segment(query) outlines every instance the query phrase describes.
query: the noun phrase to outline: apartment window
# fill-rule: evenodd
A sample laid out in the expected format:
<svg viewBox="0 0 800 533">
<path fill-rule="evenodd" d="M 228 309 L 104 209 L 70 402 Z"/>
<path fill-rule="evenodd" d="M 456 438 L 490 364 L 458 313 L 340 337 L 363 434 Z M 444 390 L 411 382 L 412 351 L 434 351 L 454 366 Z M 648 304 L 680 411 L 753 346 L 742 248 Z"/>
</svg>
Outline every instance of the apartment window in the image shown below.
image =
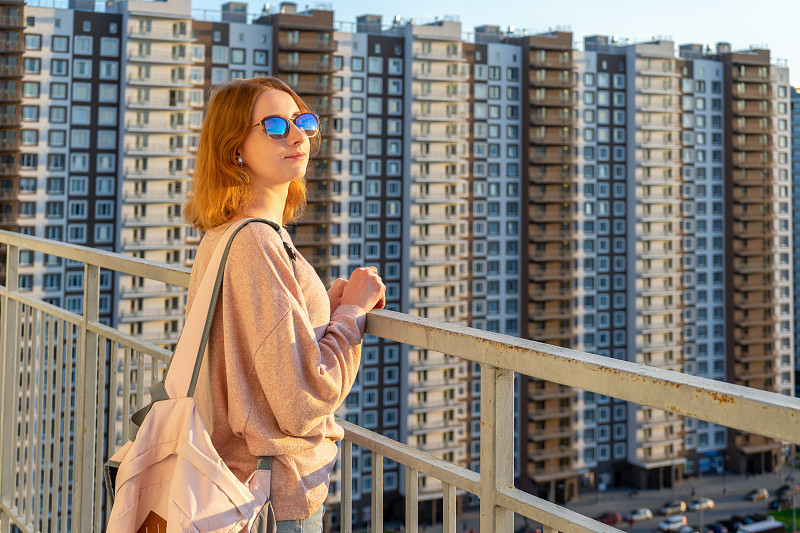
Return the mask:
<svg viewBox="0 0 800 533">
<path fill-rule="evenodd" d="M 24 97 L 29 98 L 38 98 L 40 94 L 40 82 L 23 82 L 23 93 Z"/>
<path fill-rule="evenodd" d="M 370 57 L 368 60 L 368 73 L 378 74 L 382 73 L 383 69 L 383 59 L 379 57 Z"/>
<path fill-rule="evenodd" d="M 91 108 L 88 106 L 72 106 L 72 124 L 82 125 L 86 125 L 90 124 L 90 118 Z"/>
<path fill-rule="evenodd" d="M 100 79 L 114 79 L 114 80 L 118 78 L 118 62 L 112 61 L 100 61 L 100 71 L 99 75 Z"/>
<path fill-rule="evenodd" d="M 70 156 L 70 171 L 75 172 L 88 171 L 89 161 L 89 157 L 87 153 L 71 153 Z"/>
<path fill-rule="evenodd" d="M 114 191 L 114 178 L 110 177 L 98 177 L 96 183 L 96 194 L 102 196 L 113 195 Z"/>
<path fill-rule="evenodd" d="M 90 78 L 92 74 L 92 61 L 87 59 L 75 59 L 73 62 L 73 77 L 78 78 Z"/>
<path fill-rule="evenodd" d="M 93 40 L 92 36 L 84 35 L 74 36 L 74 53 L 84 55 L 92 55 L 92 48 Z"/>
<path fill-rule="evenodd" d="M 90 83 L 77 82 L 73 84 L 73 91 L 72 98 L 74 101 L 89 102 L 92 100 L 92 96 L 91 85 Z M 63 92 L 64 94 L 63 98 L 66 98 L 66 84 L 59 84 L 64 86 Z M 53 85 L 57 84 L 51 84 L 51 93 L 53 89 Z"/>
<path fill-rule="evenodd" d="M 25 58 L 23 63 L 24 65 L 24 72 L 27 74 L 39 74 L 41 69 L 41 59 L 37 58 Z"/>
<path fill-rule="evenodd" d="M 391 95 L 402 95 L 402 79 L 389 79 L 388 84 L 388 88 L 387 93 Z"/>
<path fill-rule="evenodd" d="M 70 133 L 70 146 L 73 148 L 81 148 L 85 149 L 89 148 L 90 142 L 90 131 L 86 129 L 73 129 Z M 53 141 L 52 134 L 59 133 L 63 135 L 65 133 L 60 130 L 51 130 L 51 146 Z"/>
<path fill-rule="evenodd" d="M 101 149 L 114 149 L 116 146 L 116 131 L 112 130 L 99 130 L 97 133 L 97 147 Z"/>
<path fill-rule="evenodd" d="M 51 47 L 54 52 L 69 52 L 69 38 L 65 36 L 52 36 L 52 42 Z"/>
<path fill-rule="evenodd" d="M 51 63 L 51 71 L 54 76 L 68 76 L 68 68 L 69 62 L 65 59 L 53 59 Z"/>
<path fill-rule="evenodd" d="M 66 169 L 66 158 L 65 154 L 48 154 L 47 161 L 47 166 L 48 170 L 58 171 L 62 171 Z"/>
<path fill-rule="evenodd" d="M 97 155 L 97 172 L 112 172 L 115 170 L 116 158 L 116 154 L 106 154 L 102 153 Z"/>
<path fill-rule="evenodd" d="M 39 120 L 39 106 L 33 105 L 22 105 L 22 121 L 30 121 L 34 122 Z"/>
<path fill-rule="evenodd" d="M 115 126 L 117 122 L 117 110 L 112 107 L 99 107 L 98 112 L 98 116 L 97 121 L 99 125 L 111 126 Z"/>
<path fill-rule="evenodd" d="M 119 50 L 119 38 L 115 37 L 101 37 L 100 55 L 108 57 L 115 57 L 119 55 L 118 48 Z"/>
<path fill-rule="evenodd" d="M 38 144 L 38 130 L 21 130 L 20 135 L 21 133 L 21 139 L 20 141 L 22 145 L 32 145 L 34 146 Z"/>
<path fill-rule="evenodd" d="M 35 202 L 20 202 L 18 207 L 19 211 L 19 216 L 22 218 L 34 218 L 36 211 L 36 206 Z"/>
<path fill-rule="evenodd" d="M 117 102 L 117 86 L 106 83 L 100 83 L 100 89 L 98 92 L 98 101 L 103 102 Z"/>
<path fill-rule="evenodd" d="M 67 230 L 68 242 L 77 243 L 82 243 L 86 242 L 86 224 L 69 224 Z"/>
<path fill-rule="evenodd" d="M 245 64 L 245 50 L 240 48 L 232 48 L 230 52 L 230 63 L 235 64 Z"/>
<path fill-rule="evenodd" d="M 268 54 L 266 50 L 254 50 L 253 60 L 254 64 L 258 66 L 266 66 L 268 63 Z"/>
<path fill-rule="evenodd" d="M 228 47 L 216 45 L 212 47 L 212 62 L 215 63 L 228 64 Z"/>
<path fill-rule="evenodd" d="M 41 44 L 42 40 L 41 35 L 35 34 L 25 34 L 25 48 L 29 50 L 41 50 Z"/>
<path fill-rule="evenodd" d="M 24 169 L 36 169 L 38 165 L 38 158 L 37 154 L 28 154 L 24 153 L 20 155 L 21 161 L 21 167 Z"/>
</svg>

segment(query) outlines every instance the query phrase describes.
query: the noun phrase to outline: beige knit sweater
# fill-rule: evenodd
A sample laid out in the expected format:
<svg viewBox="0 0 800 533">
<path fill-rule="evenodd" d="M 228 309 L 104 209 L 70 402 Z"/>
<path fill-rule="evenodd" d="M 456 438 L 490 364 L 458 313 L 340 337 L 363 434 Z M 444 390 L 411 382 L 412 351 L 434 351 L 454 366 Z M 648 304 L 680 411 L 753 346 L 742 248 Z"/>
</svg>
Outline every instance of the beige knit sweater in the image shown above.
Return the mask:
<svg viewBox="0 0 800 533">
<path fill-rule="evenodd" d="M 235 238 L 228 257 L 222 287 L 213 320 L 208 349 L 197 384 L 195 396 L 200 413 L 223 460 L 240 480 L 245 481 L 254 470 L 257 456 L 273 456 L 271 495 L 277 520 L 303 519 L 316 511 L 327 497 L 330 474 L 338 454 L 335 441 L 343 439 L 343 429 L 334 422 L 333 413 L 342 403 L 353 385 L 360 362 L 360 349 L 366 318 L 364 310 L 356 305 L 340 305 L 330 317 L 330 302 L 321 280 L 308 262 L 298 254 L 296 262 L 290 259 L 276 230 L 264 223 L 254 222 L 243 228 Z M 191 277 L 187 310 L 191 305 L 213 251 L 226 226 L 221 226 L 206 233 L 198 249 Z M 281 228 L 282 238 L 291 244 L 288 234 Z"/>
</svg>

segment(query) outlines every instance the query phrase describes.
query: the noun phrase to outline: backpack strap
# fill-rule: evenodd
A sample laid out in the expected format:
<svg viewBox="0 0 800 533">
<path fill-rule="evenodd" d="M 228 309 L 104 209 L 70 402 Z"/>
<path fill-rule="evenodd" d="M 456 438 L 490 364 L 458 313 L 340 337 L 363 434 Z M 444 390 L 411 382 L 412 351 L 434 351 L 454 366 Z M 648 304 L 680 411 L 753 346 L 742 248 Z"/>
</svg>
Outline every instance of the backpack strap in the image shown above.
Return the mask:
<svg viewBox="0 0 800 533">
<path fill-rule="evenodd" d="M 265 223 L 280 233 L 280 226 L 274 222 L 265 219 L 247 218 L 230 224 L 217 244 L 202 279 L 169 366 L 164 380 L 150 386 L 151 402 L 133 414 L 130 419 L 130 428 L 131 440 L 135 440 L 138 431 L 153 403 L 171 398 L 182 398 L 185 390 L 188 397 L 193 396 L 209 337 L 216 304 L 224 275 L 225 264 L 234 238 L 243 227 L 253 222 Z M 292 260 L 296 260 L 296 254 L 281 236 L 284 247 Z"/>
</svg>

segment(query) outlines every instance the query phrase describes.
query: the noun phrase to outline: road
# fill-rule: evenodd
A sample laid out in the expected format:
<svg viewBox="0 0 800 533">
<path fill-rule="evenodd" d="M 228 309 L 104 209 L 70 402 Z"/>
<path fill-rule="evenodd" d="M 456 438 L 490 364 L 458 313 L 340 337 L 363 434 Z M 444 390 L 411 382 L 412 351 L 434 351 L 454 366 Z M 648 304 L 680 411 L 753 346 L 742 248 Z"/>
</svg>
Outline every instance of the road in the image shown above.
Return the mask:
<svg viewBox="0 0 800 533">
<path fill-rule="evenodd" d="M 657 529 L 657 524 L 665 517 L 657 514 L 657 510 L 666 503 L 675 500 L 683 500 L 688 504 L 692 498 L 691 494 L 693 487 L 697 497 L 708 497 L 715 501 L 715 509 L 708 511 L 686 511 L 688 524 L 698 528 L 716 521 L 728 519 L 734 514 L 745 515 L 756 512 L 764 514 L 768 512 L 769 500 L 753 502 L 745 500 L 745 496 L 751 489 L 765 487 L 772 493 L 782 484 L 779 478 L 774 474 L 767 474 L 751 477 L 729 475 L 725 477 L 727 491 L 723 495 L 723 477 L 717 474 L 704 476 L 702 480 L 695 478 L 684 480 L 683 484 L 672 489 L 641 490 L 635 498 L 630 498 L 630 489 L 616 489 L 600 494 L 598 503 L 596 497 L 580 497 L 577 502 L 566 504 L 565 507 L 588 516 L 598 516 L 609 509 L 624 514 L 636 508 L 647 507 L 654 513 L 653 519 L 639 522 L 632 527 L 625 523 L 620 523 L 616 527 L 632 533 L 651 533 Z"/>
<path fill-rule="evenodd" d="M 687 511 L 688 524 L 700 528 L 701 524 L 706 525 L 718 520 L 727 519 L 735 514 L 744 515 L 755 512 L 767 514 L 769 501 L 750 502 L 743 497 L 754 488 L 767 488 L 772 494 L 782 483 L 775 473 L 750 477 L 727 474 L 724 479 L 727 491 L 723 495 L 723 475 L 704 475 L 702 479 L 693 478 L 684 480 L 682 484 L 672 489 L 668 488 L 639 491 L 636 497 L 630 498 L 630 488 L 617 488 L 602 492 L 583 492 L 578 499 L 563 506 L 567 508 L 589 517 L 595 517 L 606 511 L 616 511 L 623 515 L 634 509 L 644 507 L 651 509 L 654 514 L 653 519 L 636 523 L 632 528 L 625 522 L 615 526 L 630 533 L 652 533 L 657 530 L 657 525 L 665 517 L 657 514 L 657 510 L 665 503 L 675 500 L 691 501 L 691 493 L 693 486 L 697 497 L 709 497 L 715 501 L 715 508 L 710 511 L 699 512 Z M 457 516 L 457 531 L 469 530 L 480 531 L 478 511 L 470 508 Z M 439 523 L 435 525 L 420 525 L 420 531 L 427 533 L 441 533 L 443 526 Z M 525 518 L 515 514 L 515 530 L 525 526 Z M 541 525 L 530 522 L 529 526 L 533 529 Z M 800 524 L 800 510 L 798 510 L 798 521 Z"/>
</svg>

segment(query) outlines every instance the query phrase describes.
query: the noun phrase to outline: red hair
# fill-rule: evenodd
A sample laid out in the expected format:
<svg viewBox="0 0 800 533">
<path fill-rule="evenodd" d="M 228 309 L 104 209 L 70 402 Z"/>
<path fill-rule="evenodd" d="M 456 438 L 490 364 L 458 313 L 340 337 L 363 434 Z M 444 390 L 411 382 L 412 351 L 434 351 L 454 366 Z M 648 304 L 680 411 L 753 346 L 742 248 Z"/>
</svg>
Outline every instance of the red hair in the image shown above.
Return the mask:
<svg viewBox="0 0 800 533">
<path fill-rule="evenodd" d="M 252 126 L 250 117 L 257 96 L 267 90 L 282 90 L 293 98 L 301 112 L 311 112 L 310 108 L 286 83 L 275 77 L 259 77 L 248 79 L 238 79 L 215 86 L 211 91 L 197 149 L 191 189 L 183 214 L 186 221 L 200 230 L 205 231 L 226 223 L 248 206 L 253 199 L 249 177 L 236 162 L 236 153 L 249 133 Z M 296 220 L 301 215 L 306 203 L 307 193 L 304 177 L 290 183 L 282 220 L 283 224 Z M 319 148 L 319 136 L 310 138 L 312 154 Z"/>
</svg>

